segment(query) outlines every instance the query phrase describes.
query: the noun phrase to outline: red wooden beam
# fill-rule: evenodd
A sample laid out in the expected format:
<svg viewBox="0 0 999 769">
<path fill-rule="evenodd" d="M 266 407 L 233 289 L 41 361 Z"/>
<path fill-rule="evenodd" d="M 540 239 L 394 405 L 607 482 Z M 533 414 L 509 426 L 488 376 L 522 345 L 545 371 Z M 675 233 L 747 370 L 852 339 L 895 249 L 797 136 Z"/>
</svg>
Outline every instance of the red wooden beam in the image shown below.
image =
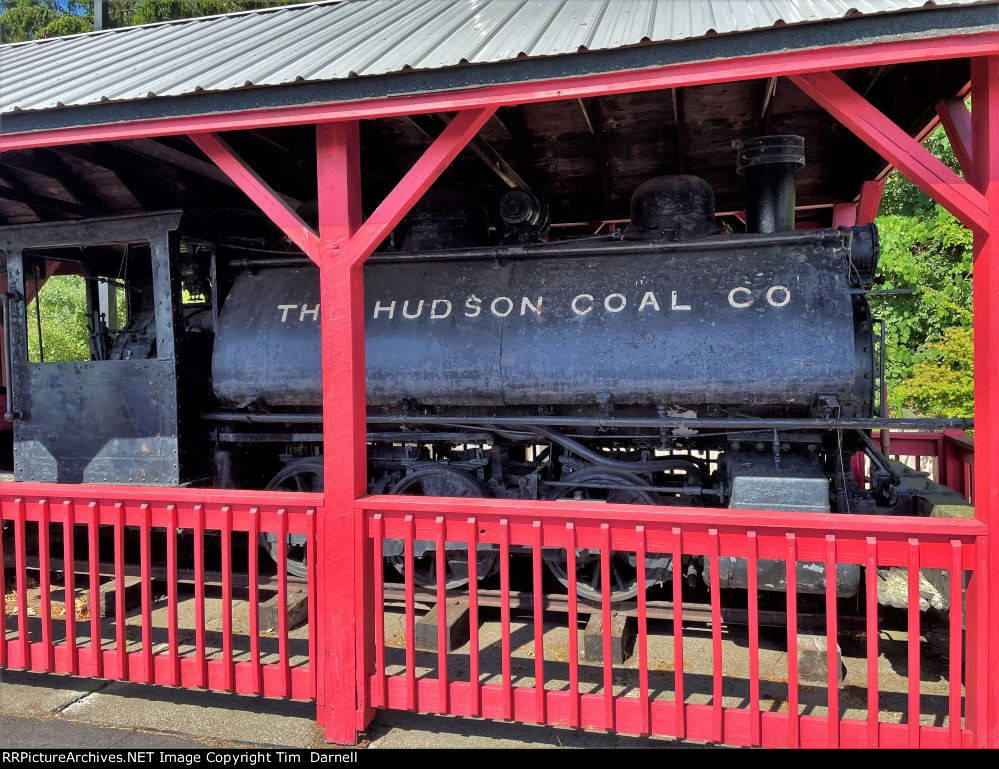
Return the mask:
<svg viewBox="0 0 999 769">
<path fill-rule="evenodd" d="M 982 33 L 793 51 L 598 74 L 457 90 L 443 93 L 396 96 L 352 102 L 284 108 L 273 108 L 88 126 L 14 134 L 0 134 L 0 151 L 88 142 L 295 125 L 455 111 L 478 107 L 526 104 L 691 86 L 814 72 L 989 55 L 999 53 L 999 32 Z"/>
<path fill-rule="evenodd" d="M 985 59 L 972 59 L 972 116 L 974 183 L 986 199 L 989 212 L 987 225 L 974 234 L 973 298 L 976 448 L 974 482 L 975 516 L 989 528 L 987 572 L 973 579 L 967 596 L 968 682 L 968 720 L 974 730 L 980 746 L 999 747 L 999 645 L 995 641 L 999 636 L 999 439 L 999 55 Z"/>
<path fill-rule="evenodd" d="M 871 181 L 865 181 L 862 186 L 857 207 L 856 225 L 864 225 L 873 223 L 877 216 L 883 194 L 886 177 L 879 180 Z"/>
<path fill-rule="evenodd" d="M 433 142 L 423 155 L 406 174 L 350 240 L 349 248 L 351 265 L 361 264 L 390 233 L 410 209 L 424 194 L 495 112 L 494 106 L 459 113 Z"/>
<path fill-rule="evenodd" d="M 984 196 L 967 183 L 836 75 L 827 72 L 792 76 L 791 80 L 803 91 L 872 148 L 914 182 L 928 195 L 946 208 L 967 226 L 978 231 L 988 227 L 989 220 L 988 209 Z"/>
<path fill-rule="evenodd" d="M 301 219 L 295 211 L 251 168 L 236 154 L 222 138 L 213 134 L 194 134 L 189 137 L 233 182 L 255 204 L 262 210 L 275 225 L 279 227 L 292 242 L 314 261 L 318 263 L 319 253 L 319 238 L 313 229 Z"/>
<path fill-rule="evenodd" d="M 971 114 L 962 98 L 951 98 L 939 101 L 935 108 L 951 144 L 953 150 L 966 179 L 971 181 L 970 176 L 973 169 L 973 147 Z"/>
<path fill-rule="evenodd" d="M 362 264 L 351 265 L 348 244 L 361 223 L 359 126 L 356 121 L 317 127 L 317 156 L 324 432 L 324 515 L 317 529 L 317 579 L 320 625 L 317 647 L 317 718 L 331 743 L 355 744 L 361 694 L 372 671 L 365 666 L 365 619 L 373 616 L 373 609 L 365 602 L 366 590 L 365 548 L 363 520 L 353 501 L 366 493 L 366 425 L 363 291 Z"/>
</svg>

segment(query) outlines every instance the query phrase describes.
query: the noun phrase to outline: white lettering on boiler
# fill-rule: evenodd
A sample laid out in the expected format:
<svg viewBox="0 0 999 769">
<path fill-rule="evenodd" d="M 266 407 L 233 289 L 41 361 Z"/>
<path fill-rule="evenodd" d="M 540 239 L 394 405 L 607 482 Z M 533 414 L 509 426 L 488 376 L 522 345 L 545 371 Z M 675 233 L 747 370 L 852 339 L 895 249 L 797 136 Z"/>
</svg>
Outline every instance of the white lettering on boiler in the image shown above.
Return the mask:
<svg viewBox="0 0 999 769">
<path fill-rule="evenodd" d="M 651 290 L 645 293 L 639 307 L 639 312 L 644 311 L 646 307 L 653 307 L 657 313 L 660 311 L 660 306 L 655 295 Z"/>
<path fill-rule="evenodd" d="M 532 303 L 529 298 L 525 296 L 522 299 L 520 314 L 522 316 L 526 315 L 528 308 L 536 315 L 540 316 L 542 307 L 543 297 L 538 297 L 536 305 Z"/>
<path fill-rule="evenodd" d="M 728 302 L 733 308 L 740 309 L 750 307 L 754 302 L 751 292 L 748 288 L 742 287 L 738 287 L 731 290 L 728 295 Z M 737 294 L 744 295 L 748 297 L 744 300 L 738 301 L 736 298 Z"/>
<path fill-rule="evenodd" d="M 508 297 L 502 296 L 494 298 L 490 306 L 490 311 L 497 317 L 504 318 L 508 316 L 512 313 L 514 306 L 513 300 Z M 497 309 L 501 304 L 505 304 L 505 309 L 503 310 Z"/>
<path fill-rule="evenodd" d="M 430 317 L 432 319 L 442 319 L 450 316 L 452 309 L 452 304 L 449 300 L 443 299 L 436 299 L 432 301 Z M 446 310 L 442 312 L 438 312 L 438 305 L 446 306 Z"/>
<path fill-rule="evenodd" d="M 571 306 L 574 312 L 579 315 L 584 315 L 592 311 L 593 296 L 589 294 L 580 294 L 573 298 Z M 580 300 L 584 300 L 590 303 L 585 309 L 581 309 L 579 305 Z"/>
<path fill-rule="evenodd" d="M 411 314 L 409 310 L 410 300 L 405 300 L 403 304 L 402 311 L 403 317 L 407 319 L 414 319 L 419 318 L 422 313 L 424 306 L 424 300 L 418 300 L 417 308 L 415 314 Z"/>
<path fill-rule="evenodd" d="M 478 317 L 481 313 L 482 309 L 481 306 L 482 300 L 473 294 L 474 295 L 469 296 L 465 303 L 466 310 L 464 314 L 467 317 Z"/>
<path fill-rule="evenodd" d="M 604 301 L 604 305 L 606 312 L 615 313 L 622 311 L 627 305 L 627 299 L 623 294 L 617 293 L 612 293 L 607 296 Z"/>
<path fill-rule="evenodd" d="M 791 292 L 786 286 L 780 285 L 775 285 L 766 292 L 766 298 L 768 303 L 772 306 L 777 308 L 786 306 L 791 301 Z M 776 297 L 778 292 L 782 292 L 782 298 L 778 300 Z"/>
<path fill-rule="evenodd" d="M 377 319 L 380 312 L 387 312 L 388 316 L 390 320 L 394 317 L 394 313 L 396 305 L 396 300 L 392 300 L 386 307 L 380 300 L 376 302 L 373 315 L 373 319 Z"/>
</svg>

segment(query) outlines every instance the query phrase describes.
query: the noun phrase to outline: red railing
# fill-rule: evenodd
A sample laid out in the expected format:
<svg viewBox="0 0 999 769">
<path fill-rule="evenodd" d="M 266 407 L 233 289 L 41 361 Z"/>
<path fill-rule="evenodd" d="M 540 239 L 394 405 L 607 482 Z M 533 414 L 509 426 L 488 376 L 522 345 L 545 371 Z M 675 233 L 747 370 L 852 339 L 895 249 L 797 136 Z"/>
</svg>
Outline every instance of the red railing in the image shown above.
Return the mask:
<svg viewBox="0 0 999 769">
<path fill-rule="evenodd" d="M 0 487 L 3 527 L 0 552 L 13 563 L 14 585 L 5 585 L 6 567 L 0 575 L 0 595 L 13 588 L 14 600 L 4 606 L 5 633 L 0 646 L 0 666 L 153 684 L 300 699 L 314 698 L 314 681 L 309 662 L 314 656 L 315 633 L 299 640 L 291 638 L 285 611 L 277 611 L 274 633 L 259 625 L 261 593 L 275 593 L 277 606 L 288 604 L 289 578 L 283 569 L 262 575 L 258 537 L 272 532 L 281 548 L 290 534 L 304 539 L 308 554 L 314 552 L 316 512 L 321 508 L 321 495 L 181 489 L 106 487 L 50 484 L 4 484 Z M 315 590 L 308 591 L 309 626 L 314 628 Z M 62 560 L 51 557 L 55 537 L 62 540 Z M 212 548 L 205 545 L 206 536 L 218 541 Z M 37 586 L 29 583 L 29 573 L 37 576 Z M 131 595 L 140 594 L 133 611 Z M 16 611 L 16 624 L 5 621 Z M 237 613 L 241 629 L 233 628 Z M 61 585 L 51 583 L 55 572 Z"/>
<path fill-rule="evenodd" d="M 962 494 L 968 501 L 973 501 L 974 477 L 974 441 L 961 430 L 945 430 L 939 433 L 913 433 L 897 432 L 890 435 L 890 449 L 892 456 L 901 460 L 915 469 L 922 469 L 924 464 L 922 460 L 930 458 L 932 466 L 931 473 L 933 480 Z M 875 433 L 875 440 L 879 440 L 879 435 Z"/>
<path fill-rule="evenodd" d="M 401 539 L 405 545 L 404 598 L 401 604 L 405 659 L 392 660 L 386 638 L 386 583 L 376 568 L 374 591 L 374 670 L 367 695 L 373 707 L 578 727 L 740 745 L 823 747 L 933 747 L 973 745 L 978 738 L 961 719 L 964 696 L 962 612 L 951 610 L 948 621 L 949 657 L 946 727 L 922 724 L 920 681 L 920 570 L 939 569 L 948 572 L 950 604 L 961 608 L 963 579 L 984 573 L 986 528 L 977 521 L 786 513 L 669 507 L 651 508 L 595 503 L 534 502 L 378 496 L 360 500 L 367 513 L 368 541 L 375 554 L 381 554 L 386 540 Z M 616 682 L 623 669 L 611 663 L 611 622 L 614 609 L 605 590 L 600 606 L 582 605 L 575 595 L 573 559 L 577 549 L 599 550 L 603 584 L 609 584 L 609 552 L 634 553 L 640 583 L 649 553 L 671 554 L 675 565 L 685 554 L 706 557 L 717 575 L 719 557 L 747 558 L 750 586 L 747 592 L 748 692 L 744 706 L 724 704 L 721 590 L 710 588 L 710 647 L 708 704 L 689 703 L 688 677 L 705 677 L 684 661 L 684 647 L 694 626 L 705 623 L 705 618 L 685 619 L 681 580 L 672 580 L 672 673 L 665 676 L 649 667 L 649 611 L 644 592 L 637 594 L 637 696 L 625 696 Z M 908 685 L 904 724 L 879 719 L 879 626 L 875 580 L 867 581 L 864 623 L 867 651 L 867 718 L 840 718 L 837 650 L 839 613 L 833 580 L 827 583 L 823 613 L 829 656 L 826 716 L 801 713 L 797 667 L 798 599 L 795 589 L 796 563 L 819 562 L 830 572 L 839 564 L 859 564 L 872 574 L 880 567 L 906 568 L 908 589 L 907 634 Z M 463 595 L 446 591 L 439 575 L 432 600 L 442 607 L 448 599 L 468 602 L 470 631 L 466 676 L 456 681 L 449 676 L 445 612 L 439 612 L 437 661 L 418 660 L 415 646 L 416 590 L 412 577 L 415 541 L 433 541 L 437 559 L 442 559 L 448 543 L 460 543 L 472 554 L 484 543 L 499 549 L 499 657 L 491 670 L 483 669 L 479 635 L 481 602 L 474 575 Z M 788 580 L 786 619 L 787 698 L 785 712 L 763 712 L 760 696 L 760 619 L 755 566 L 760 559 L 785 561 Z M 549 670 L 554 660 L 545 657 L 545 600 L 541 594 L 542 548 L 563 549 L 569 556 L 567 681 L 551 686 Z M 511 659 L 511 549 L 529 550 L 533 585 L 533 684 L 514 686 Z M 594 692 L 581 692 L 578 633 L 580 614 L 598 612 L 602 618 L 602 671 Z M 972 611 L 984 610 L 984 591 L 977 591 Z"/>
</svg>

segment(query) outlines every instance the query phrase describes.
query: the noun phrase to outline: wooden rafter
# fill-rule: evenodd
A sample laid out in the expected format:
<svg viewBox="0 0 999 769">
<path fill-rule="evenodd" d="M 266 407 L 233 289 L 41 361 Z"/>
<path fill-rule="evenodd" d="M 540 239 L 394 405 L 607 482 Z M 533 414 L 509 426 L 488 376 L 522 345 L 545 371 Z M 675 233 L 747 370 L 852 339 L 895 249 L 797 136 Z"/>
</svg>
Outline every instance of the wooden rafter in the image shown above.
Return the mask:
<svg viewBox="0 0 999 769">
<path fill-rule="evenodd" d="M 60 153 L 82 160 L 110 172 L 142 209 L 153 210 L 162 207 L 162 197 L 142 174 L 142 169 L 134 164 L 129 162 L 128 158 L 108 145 L 101 144 L 91 145 L 70 145 L 58 148 Z"/>
<path fill-rule="evenodd" d="M 683 94 L 683 90 L 679 88 L 675 88 L 671 90 L 671 100 L 674 118 L 675 132 L 676 164 L 677 173 L 685 174 L 686 134 L 684 101 Z"/>
<path fill-rule="evenodd" d="M 612 181 L 606 137 L 601 127 L 601 118 L 599 106 L 594 99 L 577 99 L 588 129 L 594 140 L 594 156 L 596 169 L 601 181 L 605 216 L 609 215 L 613 197 L 612 190 Z"/>
<path fill-rule="evenodd" d="M 225 174 L 212 164 L 152 139 L 137 139 L 117 143 L 116 146 L 135 154 L 179 168 L 191 174 L 231 187 L 236 186 Z"/>
<path fill-rule="evenodd" d="M 0 180 L 7 186 L 0 186 L 0 198 L 21 203 L 29 207 L 40 220 L 39 210 L 47 210 L 52 212 L 74 216 L 85 216 L 93 214 L 91 210 L 77 203 L 33 192 L 17 178 L 7 173 L 1 173 Z"/>
</svg>

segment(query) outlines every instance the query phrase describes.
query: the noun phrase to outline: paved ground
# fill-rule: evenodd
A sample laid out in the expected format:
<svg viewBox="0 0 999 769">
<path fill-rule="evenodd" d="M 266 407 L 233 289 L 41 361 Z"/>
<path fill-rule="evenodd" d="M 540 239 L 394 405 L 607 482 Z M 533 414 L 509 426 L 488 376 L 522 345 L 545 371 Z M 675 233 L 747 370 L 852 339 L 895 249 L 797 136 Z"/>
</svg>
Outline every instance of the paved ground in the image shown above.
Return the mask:
<svg viewBox="0 0 999 769">
<path fill-rule="evenodd" d="M 327 748 L 314 721 L 314 707 L 310 704 L 169 689 L 14 671 L 0 672 L 0 748 L 120 748 L 280 747 Z M 673 747 L 673 742 L 532 726 L 391 712 L 379 715 L 367 733 L 367 748 L 566 747 Z"/>
</svg>

